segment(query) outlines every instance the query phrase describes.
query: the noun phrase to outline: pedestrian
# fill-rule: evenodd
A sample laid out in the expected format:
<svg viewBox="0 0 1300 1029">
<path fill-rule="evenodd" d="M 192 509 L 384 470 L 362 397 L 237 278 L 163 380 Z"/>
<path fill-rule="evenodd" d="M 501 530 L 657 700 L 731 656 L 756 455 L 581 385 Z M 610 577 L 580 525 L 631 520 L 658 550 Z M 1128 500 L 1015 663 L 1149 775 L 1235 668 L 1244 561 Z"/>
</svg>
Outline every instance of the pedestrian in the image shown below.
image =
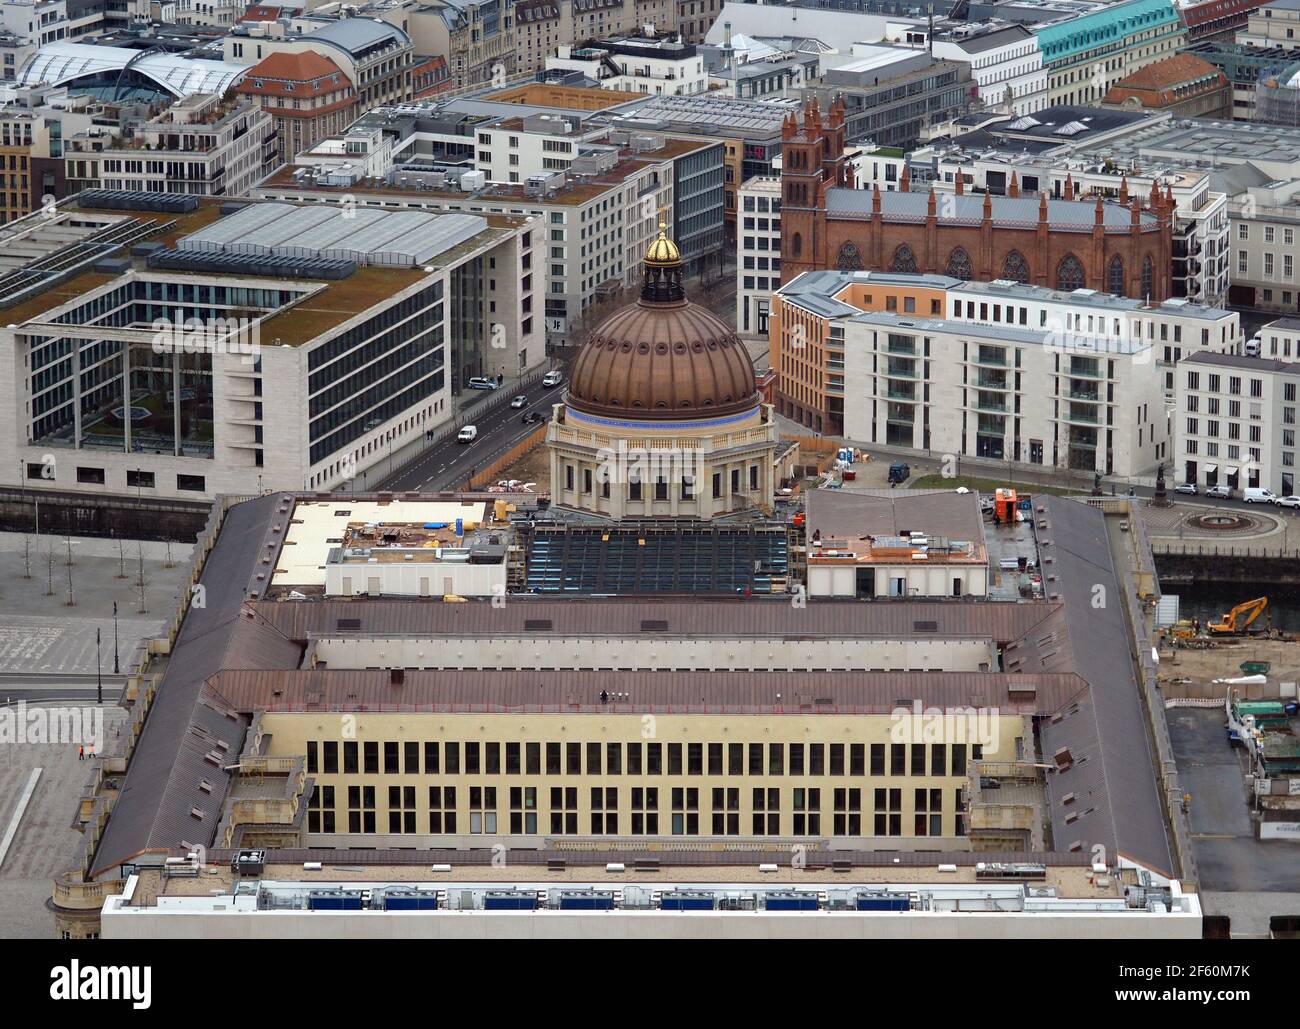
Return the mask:
<svg viewBox="0 0 1300 1029">
<path fill-rule="evenodd" d="M 89 746 L 88 756 L 92 759 L 95 757 L 95 750 L 93 741 Z"/>
<path fill-rule="evenodd" d="M 79 760 L 84 760 L 85 756 L 85 749 L 84 745 L 79 745 L 78 750 L 78 754 Z"/>
</svg>

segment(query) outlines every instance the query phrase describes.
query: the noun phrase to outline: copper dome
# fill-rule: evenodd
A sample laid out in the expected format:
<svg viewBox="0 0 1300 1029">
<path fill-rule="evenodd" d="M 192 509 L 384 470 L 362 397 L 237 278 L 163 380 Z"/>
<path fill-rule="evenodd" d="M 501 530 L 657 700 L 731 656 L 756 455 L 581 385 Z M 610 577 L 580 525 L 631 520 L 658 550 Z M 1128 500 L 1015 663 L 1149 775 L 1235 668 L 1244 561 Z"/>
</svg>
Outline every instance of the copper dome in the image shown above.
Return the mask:
<svg viewBox="0 0 1300 1029">
<path fill-rule="evenodd" d="M 593 330 L 575 359 L 569 377 L 567 404 L 577 411 L 603 417 L 665 419 L 724 416 L 753 409 L 759 403 L 752 361 L 735 332 L 712 312 L 687 301 L 680 283 L 680 261 L 664 269 L 647 260 L 646 283 L 638 302 L 612 314 Z"/>
</svg>

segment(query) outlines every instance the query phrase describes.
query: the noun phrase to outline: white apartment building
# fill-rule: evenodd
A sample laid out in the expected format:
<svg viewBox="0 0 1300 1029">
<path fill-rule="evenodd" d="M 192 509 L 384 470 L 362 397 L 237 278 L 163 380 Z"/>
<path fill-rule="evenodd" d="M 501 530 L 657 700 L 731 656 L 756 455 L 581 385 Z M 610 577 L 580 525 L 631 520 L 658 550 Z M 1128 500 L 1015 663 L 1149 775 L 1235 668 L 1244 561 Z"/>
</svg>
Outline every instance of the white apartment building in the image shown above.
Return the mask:
<svg viewBox="0 0 1300 1029">
<path fill-rule="evenodd" d="M 802 274 L 779 291 L 781 309 L 793 304 L 805 324 L 801 327 L 775 321 L 782 356 L 791 348 L 790 333 L 798 331 L 830 394 L 843 397 L 844 436 L 853 441 L 1096 472 L 1123 477 L 1149 474 L 1160 461 L 1170 461 L 1170 411 L 1180 362 L 1197 353 L 1236 349 L 1242 341 L 1238 313 L 1177 300 L 1151 305 L 1090 290 L 1060 291 L 1008 281 L 967 282 L 941 275 L 825 271 Z"/>
<path fill-rule="evenodd" d="M 69 20 L 66 0 L 6 0 L 0 7 L 0 28 L 34 45 L 39 46 L 69 38 Z"/>
<path fill-rule="evenodd" d="M 1252 340 L 1245 343 L 1242 349 L 1249 356 L 1256 356 L 1268 359 L 1295 360 L 1300 361 L 1300 318 L 1281 318 L 1262 327 Z"/>
<path fill-rule="evenodd" d="M 603 126 L 584 128 L 578 116 L 540 113 L 479 128 L 475 135 L 475 168 L 483 172 L 489 182 L 520 183 L 535 175 L 568 171 L 582 152 L 608 135 L 608 129 Z M 452 144 L 463 143 L 463 137 L 443 137 L 441 141 Z M 605 146 L 605 150 L 616 151 L 616 148 Z"/>
<path fill-rule="evenodd" d="M 708 89 L 709 77 L 705 69 L 703 56 L 695 46 L 660 37 L 628 37 L 600 41 L 591 46 L 579 47 L 564 43 L 557 47 L 556 56 L 546 58 L 546 71 L 576 71 L 599 83 L 605 89 L 661 95 L 690 95 L 703 93 Z"/>
<path fill-rule="evenodd" d="M 248 5 L 237 0 L 176 0 L 176 21 L 181 24 L 218 27 L 231 26 L 238 22 Z"/>
<path fill-rule="evenodd" d="M 1009 110 L 1018 116 L 1032 113 L 1048 106 L 1048 74 L 1043 64 L 1037 36 L 1023 25 L 998 23 L 965 23 L 937 28 L 932 37 L 925 25 L 912 22 L 896 22 L 888 25 L 886 39 L 924 48 L 928 45 L 936 58 L 968 63 L 978 90 L 978 100 L 987 107 L 997 107 L 1009 104 Z"/>
<path fill-rule="evenodd" d="M 1188 359 L 1178 370 L 1176 406 L 1176 455 L 1173 472 L 1180 481 L 1198 484 L 1202 489 L 1217 485 L 1228 486 L 1237 496 L 1245 488 L 1266 488 L 1281 496 L 1296 493 L 1297 411 L 1300 406 L 1300 364 L 1293 360 L 1243 356 L 1235 353 L 1202 353 Z"/>
<path fill-rule="evenodd" d="M 738 192 L 737 259 L 737 329 L 742 338 L 755 340 L 767 338 L 772 293 L 781 286 L 780 232 L 781 182 L 778 176 L 753 177 L 743 184 Z"/>
<path fill-rule="evenodd" d="M 1300 215 L 1300 178 L 1289 181 L 1272 181 L 1250 188 L 1231 203 L 1231 276 L 1235 302 L 1261 309 L 1295 313 L 1300 311 Z"/>
<path fill-rule="evenodd" d="M 1236 41 L 1240 44 L 1259 47 L 1281 46 L 1290 49 L 1300 49 L 1300 0 L 1273 0 L 1248 14 L 1247 27 L 1236 32 Z"/>
<path fill-rule="evenodd" d="M 185 193 L 201 196 L 243 196 L 274 167 L 273 117 L 245 98 L 226 100 L 211 94 L 195 94 L 177 102 L 154 119 L 134 125 L 127 139 L 108 129 L 91 128 L 65 141 L 65 165 L 69 172 L 69 194 L 86 187 L 150 192 Z"/>
<path fill-rule="evenodd" d="M 452 368 L 477 365 L 480 375 L 507 363 L 514 374 L 542 363 L 543 346 L 530 311 L 535 228 L 526 219 L 345 210 L 317 205 L 249 204 L 225 218 L 212 218 L 215 201 L 140 195 L 134 209 L 99 209 L 97 194 L 82 193 L 78 199 L 5 228 L 0 244 L 78 256 L 68 238 L 114 239 L 123 247 L 165 226 L 177 241 L 110 279 L 90 271 L 85 255 L 63 278 L 34 285 L 4 312 L 10 327 L 0 334 L 0 447 L 8 454 L 6 483 L 27 488 L 196 500 L 269 489 L 324 490 L 372 486 L 391 471 L 394 452 L 451 419 Z M 121 194 L 103 194 L 103 204 L 118 205 Z"/>
<path fill-rule="evenodd" d="M 1159 386 L 1171 400 L 1174 392 L 1174 368 L 1180 360 L 1197 352 L 1235 348 L 1242 339 L 1239 313 L 1175 298 L 1156 304 L 1083 289 L 1065 293 L 1044 287 L 997 281 L 961 283 L 948 290 L 948 315 L 951 319 L 1052 330 L 1069 339 L 1097 339 L 1102 347 L 1150 347 L 1150 362 Z"/>
<path fill-rule="evenodd" d="M 1168 456 L 1163 391 L 1151 371 L 1151 345 L 1142 342 L 1064 342 L 1051 330 L 912 318 L 889 312 L 866 312 L 832 322 L 831 333 L 842 332 L 845 437 L 860 442 L 1128 477 L 1146 473 Z"/>
</svg>

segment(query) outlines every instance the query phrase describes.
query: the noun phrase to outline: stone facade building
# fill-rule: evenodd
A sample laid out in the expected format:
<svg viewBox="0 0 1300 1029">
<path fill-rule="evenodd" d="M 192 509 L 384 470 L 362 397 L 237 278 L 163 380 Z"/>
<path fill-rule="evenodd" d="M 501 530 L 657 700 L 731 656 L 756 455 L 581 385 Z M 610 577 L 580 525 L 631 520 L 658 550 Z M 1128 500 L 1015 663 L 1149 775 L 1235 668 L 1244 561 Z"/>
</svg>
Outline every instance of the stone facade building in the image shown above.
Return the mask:
<svg viewBox="0 0 1300 1029">
<path fill-rule="evenodd" d="M 1022 194 L 1014 174 L 1006 196 L 966 194 L 963 178 L 954 194 L 912 192 L 906 168 L 898 191 L 854 188 L 852 165 L 844 153 L 844 107 L 838 99 L 824 116 L 812 100 L 802 111 L 802 121 L 790 116 L 783 130 L 782 211 L 782 277 L 785 282 L 802 272 L 827 269 L 938 273 L 965 280 L 1008 280 L 1065 290 L 1084 288 L 1157 302 L 1171 295 L 1172 197 L 1153 190 L 1146 202 L 1122 189 L 1119 200 L 1077 200 L 1070 179 L 1061 199 Z"/>
</svg>

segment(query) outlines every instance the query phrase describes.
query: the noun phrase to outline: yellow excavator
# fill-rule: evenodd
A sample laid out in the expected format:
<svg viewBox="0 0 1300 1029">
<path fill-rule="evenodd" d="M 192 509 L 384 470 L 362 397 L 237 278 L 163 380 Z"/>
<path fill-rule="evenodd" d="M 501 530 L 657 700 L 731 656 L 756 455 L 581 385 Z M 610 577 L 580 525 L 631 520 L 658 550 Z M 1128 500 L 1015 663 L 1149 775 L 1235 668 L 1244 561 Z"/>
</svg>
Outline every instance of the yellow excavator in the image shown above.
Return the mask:
<svg viewBox="0 0 1300 1029">
<path fill-rule="evenodd" d="M 1207 626 L 1212 635 L 1232 635 L 1236 636 L 1268 632 L 1272 629 L 1271 616 L 1268 612 L 1268 598 L 1260 597 L 1236 605 L 1229 611 L 1223 614 L 1218 622 L 1212 622 Z M 1252 628 L 1262 615 L 1264 619 L 1264 626 Z"/>
</svg>

